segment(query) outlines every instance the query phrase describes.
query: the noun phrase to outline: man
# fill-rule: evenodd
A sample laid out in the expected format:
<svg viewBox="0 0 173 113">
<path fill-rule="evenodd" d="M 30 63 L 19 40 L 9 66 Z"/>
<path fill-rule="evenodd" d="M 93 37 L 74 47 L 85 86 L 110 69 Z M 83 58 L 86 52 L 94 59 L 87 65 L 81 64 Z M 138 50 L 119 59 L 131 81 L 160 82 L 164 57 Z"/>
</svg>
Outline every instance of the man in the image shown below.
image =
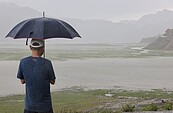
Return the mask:
<svg viewBox="0 0 173 113">
<path fill-rule="evenodd" d="M 27 57 L 22 59 L 20 62 L 18 71 L 17 76 L 21 81 L 22 84 L 26 84 L 26 89 L 25 104 L 25 108 L 24 113 L 53 113 L 52 106 L 51 96 L 50 91 L 50 84 L 54 85 L 56 77 L 55 76 L 51 61 L 41 57 L 44 52 L 44 42 L 45 41 L 41 40 L 32 39 L 30 45 L 30 49 L 32 52 L 32 56 Z"/>
</svg>

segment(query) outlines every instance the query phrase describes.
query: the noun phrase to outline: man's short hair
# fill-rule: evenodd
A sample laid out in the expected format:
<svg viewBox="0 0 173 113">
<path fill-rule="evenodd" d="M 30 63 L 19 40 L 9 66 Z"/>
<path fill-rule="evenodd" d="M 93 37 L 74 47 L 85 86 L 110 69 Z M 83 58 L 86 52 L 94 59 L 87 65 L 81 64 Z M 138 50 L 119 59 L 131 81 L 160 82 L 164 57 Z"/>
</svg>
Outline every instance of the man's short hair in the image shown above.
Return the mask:
<svg viewBox="0 0 173 113">
<path fill-rule="evenodd" d="M 32 48 L 39 48 L 44 47 L 44 40 L 32 39 L 30 45 Z"/>
</svg>

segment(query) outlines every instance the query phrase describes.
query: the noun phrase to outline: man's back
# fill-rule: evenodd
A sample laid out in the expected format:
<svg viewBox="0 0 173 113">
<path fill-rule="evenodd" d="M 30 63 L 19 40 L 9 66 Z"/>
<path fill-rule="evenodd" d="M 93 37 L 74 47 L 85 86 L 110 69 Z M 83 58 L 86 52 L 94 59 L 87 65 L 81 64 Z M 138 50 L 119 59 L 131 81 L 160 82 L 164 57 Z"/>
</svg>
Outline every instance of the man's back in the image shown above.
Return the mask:
<svg viewBox="0 0 173 113">
<path fill-rule="evenodd" d="M 48 111 L 52 108 L 52 105 L 50 91 L 50 81 L 55 80 L 55 76 L 51 62 L 51 61 L 48 60 L 41 57 L 33 57 L 29 56 L 31 57 L 27 57 L 21 60 L 18 71 L 17 78 L 22 79 L 24 79 L 26 84 L 26 90 L 25 105 L 25 109 L 29 111 L 43 112 Z"/>
</svg>

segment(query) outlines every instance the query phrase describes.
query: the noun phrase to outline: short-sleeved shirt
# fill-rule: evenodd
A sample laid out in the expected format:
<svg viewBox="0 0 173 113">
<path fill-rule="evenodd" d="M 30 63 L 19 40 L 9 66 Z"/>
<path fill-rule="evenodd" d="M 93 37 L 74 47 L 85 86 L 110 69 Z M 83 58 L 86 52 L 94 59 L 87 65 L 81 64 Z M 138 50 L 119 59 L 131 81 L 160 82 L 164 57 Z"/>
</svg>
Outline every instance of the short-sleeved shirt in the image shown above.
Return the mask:
<svg viewBox="0 0 173 113">
<path fill-rule="evenodd" d="M 50 80 L 54 80 L 56 79 L 51 61 L 41 57 L 34 57 L 30 56 L 30 57 L 23 58 L 20 62 L 18 71 L 17 76 L 17 78 L 22 79 L 24 79 L 26 84 L 26 88 L 25 105 L 25 109 L 29 111 L 41 112 L 45 112 L 50 110 L 51 109 L 52 109 L 51 95 L 50 92 Z"/>
</svg>

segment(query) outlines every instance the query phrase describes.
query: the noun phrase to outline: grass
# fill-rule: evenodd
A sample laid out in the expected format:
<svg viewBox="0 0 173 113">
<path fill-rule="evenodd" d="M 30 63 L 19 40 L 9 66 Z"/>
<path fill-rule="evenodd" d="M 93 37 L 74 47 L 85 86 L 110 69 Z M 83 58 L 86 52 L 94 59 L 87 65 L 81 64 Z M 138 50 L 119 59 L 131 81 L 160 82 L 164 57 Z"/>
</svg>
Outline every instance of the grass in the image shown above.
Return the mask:
<svg viewBox="0 0 173 113">
<path fill-rule="evenodd" d="M 0 97 L 0 113 L 22 113 L 22 112 L 24 108 L 24 99 L 23 101 L 24 98 L 23 97 L 25 96 L 21 95 L 14 95 L 16 96 L 12 96 Z"/>
<path fill-rule="evenodd" d="M 71 111 L 77 112 L 78 111 L 85 111 L 85 110 L 93 108 L 100 105 L 105 102 L 111 99 L 109 98 L 100 98 L 99 95 L 94 95 L 91 93 L 87 93 L 83 91 L 63 91 L 59 91 L 61 92 L 56 92 L 52 93 L 53 106 L 55 113 L 61 112 L 65 112 L 66 111 L 67 113 Z M 24 103 L 23 98 L 24 100 L 24 95 L 11 95 L 13 96 L 0 97 L 0 113 L 20 113 L 23 111 L 24 107 Z"/>
<path fill-rule="evenodd" d="M 135 91 L 115 90 L 106 90 L 99 89 L 101 90 L 92 90 L 86 91 L 80 90 L 74 91 L 76 90 L 52 92 L 53 108 L 55 113 L 57 113 L 82 112 L 87 111 L 95 113 L 103 111 L 106 113 L 115 111 L 119 112 L 126 111 L 133 111 L 135 110 L 134 106 L 136 102 L 137 102 L 139 98 L 151 99 L 156 98 L 169 99 L 173 97 L 173 92 L 171 91 L 154 90 L 150 91 Z M 12 96 L 0 97 L 0 113 L 19 113 L 23 112 L 24 106 L 24 95 L 10 95 Z M 167 103 L 161 107 L 151 103 L 150 103 L 139 110 L 157 110 L 153 108 L 155 108 L 163 110 L 172 110 L 172 103 Z M 119 108 L 109 109 L 98 107 L 101 106 L 106 105 L 106 103 L 121 103 L 121 107 L 120 105 Z M 113 97 L 107 97 L 103 94 L 107 94 L 105 93 L 110 93 L 114 95 Z M 129 97 L 138 97 L 135 100 L 127 99 Z M 123 100 L 126 99 L 125 101 Z"/>
<path fill-rule="evenodd" d="M 55 111 L 82 111 L 86 110 L 90 108 L 97 107 L 95 106 L 101 105 L 101 103 L 107 100 L 108 100 L 108 98 L 104 99 L 100 99 L 99 96 L 90 94 L 89 93 L 81 92 L 56 92 L 58 93 L 54 93 L 52 97 L 53 99 L 54 112 Z M 57 107 L 58 105 L 58 109 Z"/>
</svg>

